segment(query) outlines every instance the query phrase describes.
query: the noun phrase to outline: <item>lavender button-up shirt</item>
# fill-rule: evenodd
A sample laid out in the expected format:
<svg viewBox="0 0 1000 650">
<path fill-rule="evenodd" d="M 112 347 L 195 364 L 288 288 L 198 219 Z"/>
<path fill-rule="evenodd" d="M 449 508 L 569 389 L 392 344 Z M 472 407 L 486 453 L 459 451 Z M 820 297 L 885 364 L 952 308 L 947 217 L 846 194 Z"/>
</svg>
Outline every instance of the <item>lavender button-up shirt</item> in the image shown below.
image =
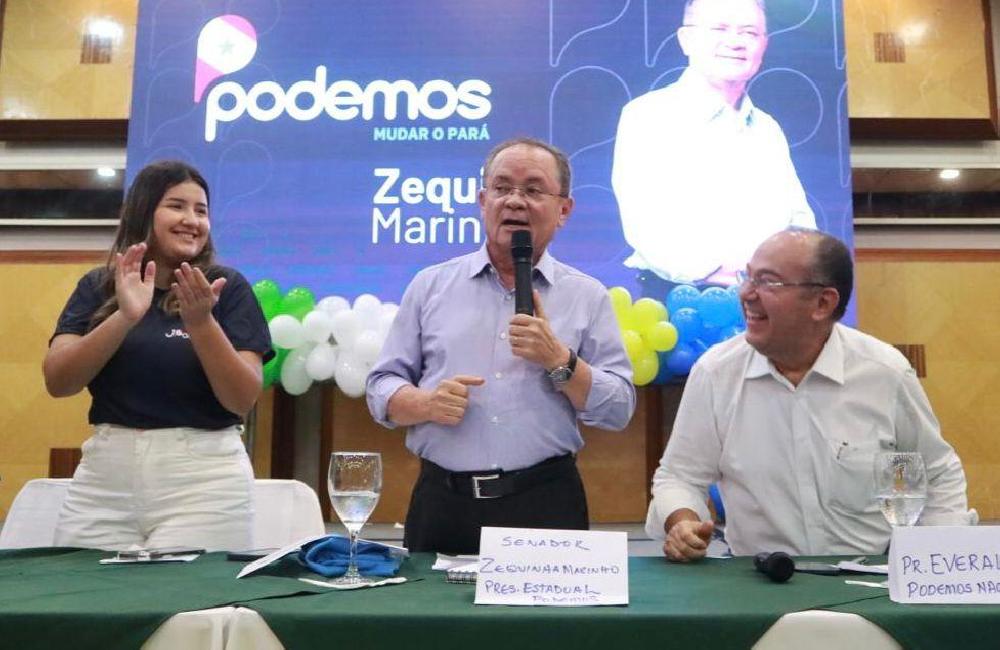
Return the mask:
<svg viewBox="0 0 1000 650">
<path fill-rule="evenodd" d="M 405 384 L 432 391 L 441 381 L 461 373 L 485 378 L 485 385 L 470 387 L 469 405 L 462 421 L 456 427 L 427 422 L 410 427 L 405 445 L 415 454 L 452 471 L 494 469 L 515 470 L 535 464 L 550 457 L 578 451 L 584 445 L 576 420 L 605 429 L 624 429 L 635 409 L 635 392 L 631 380 L 632 373 L 605 288 L 594 279 L 544 253 L 534 270 L 534 286 L 540 293 L 543 307 L 555 335 L 591 366 L 593 379 L 585 409 L 577 412 L 567 397 L 553 386 L 542 367 L 513 355 L 508 340 L 508 325 L 514 314 L 513 292 L 502 285 L 485 249 L 422 270 L 409 285 L 382 351 L 367 380 L 367 400 L 372 416 L 386 427 L 396 426 L 387 419 L 388 401 Z"/>
</svg>

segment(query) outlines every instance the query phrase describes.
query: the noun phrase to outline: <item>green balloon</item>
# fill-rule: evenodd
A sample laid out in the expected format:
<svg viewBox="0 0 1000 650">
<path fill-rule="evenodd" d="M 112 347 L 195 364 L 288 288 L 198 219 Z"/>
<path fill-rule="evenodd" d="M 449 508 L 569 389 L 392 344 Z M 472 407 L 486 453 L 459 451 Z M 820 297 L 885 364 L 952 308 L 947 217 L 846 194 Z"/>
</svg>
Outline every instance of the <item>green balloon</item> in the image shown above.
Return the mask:
<svg viewBox="0 0 1000 650">
<path fill-rule="evenodd" d="M 277 283 L 269 279 L 264 279 L 257 282 L 253 285 L 253 292 L 257 299 L 264 314 L 266 320 L 273 318 L 278 312 L 282 298 L 280 289 Z"/>
<path fill-rule="evenodd" d="M 289 353 L 289 350 L 283 349 L 275 349 L 276 355 L 270 360 L 263 365 L 263 388 L 265 389 L 279 382 L 281 367 L 285 359 Z"/>
<path fill-rule="evenodd" d="M 315 305 L 315 296 L 309 289 L 302 287 L 294 287 L 288 291 L 282 299 L 278 313 L 290 315 L 301 321 L 305 315 L 314 309 Z"/>
</svg>

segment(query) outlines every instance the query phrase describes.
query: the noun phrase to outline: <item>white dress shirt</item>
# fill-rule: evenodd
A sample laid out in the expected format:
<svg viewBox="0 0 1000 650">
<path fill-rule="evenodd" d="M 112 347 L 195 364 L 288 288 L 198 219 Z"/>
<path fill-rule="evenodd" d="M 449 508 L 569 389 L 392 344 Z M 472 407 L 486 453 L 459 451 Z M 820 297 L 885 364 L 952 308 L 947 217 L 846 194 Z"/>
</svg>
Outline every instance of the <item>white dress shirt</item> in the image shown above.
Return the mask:
<svg viewBox="0 0 1000 650">
<path fill-rule="evenodd" d="M 961 525 L 967 523 L 966 479 L 958 456 L 941 436 L 939 426 L 919 381 L 905 358 L 891 346 L 856 330 L 837 324 L 816 362 L 796 388 L 740 336 L 713 347 L 694 366 L 686 386 L 669 443 L 654 477 L 646 530 L 653 538 L 664 539 L 664 520 L 678 508 L 689 508 L 707 520 L 706 493 L 709 485 L 717 481 L 726 511 L 726 538 L 736 556 L 778 550 L 797 555 L 884 553 L 892 532 L 873 497 L 873 458 L 881 450 L 918 451 L 923 455 L 928 475 L 928 500 L 919 523 L 933 525 Z"/>
<path fill-rule="evenodd" d="M 737 111 L 707 90 L 700 76 L 688 69 L 674 85 L 639 96 L 624 107 L 620 116 L 614 155 L 612 179 L 626 241 L 635 251 L 624 263 L 631 268 L 650 270 L 665 279 L 678 282 L 700 280 L 720 269 L 742 269 L 758 245 L 770 235 L 792 225 L 815 228 L 816 222 L 790 157 L 788 144 L 780 127 L 771 116 L 754 106 L 748 96 L 744 96 Z"/>
</svg>

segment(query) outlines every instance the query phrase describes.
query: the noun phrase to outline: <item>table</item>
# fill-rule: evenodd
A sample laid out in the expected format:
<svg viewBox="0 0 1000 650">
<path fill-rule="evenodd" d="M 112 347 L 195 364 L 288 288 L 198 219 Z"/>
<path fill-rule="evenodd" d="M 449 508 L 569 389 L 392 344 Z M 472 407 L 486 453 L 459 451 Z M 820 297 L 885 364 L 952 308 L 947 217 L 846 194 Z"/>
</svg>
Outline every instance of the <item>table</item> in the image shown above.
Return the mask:
<svg viewBox="0 0 1000 650">
<path fill-rule="evenodd" d="M 446 584 L 439 573 L 430 571 L 432 556 L 417 554 L 404 565 L 405 584 L 352 592 L 330 591 L 289 578 L 294 568 L 287 562 L 267 575 L 235 581 L 240 564 L 225 561 L 223 554 L 209 554 L 186 565 L 99 567 L 100 552 L 60 549 L 0 552 L 0 647 L 139 647 L 145 642 L 147 648 L 205 647 L 218 649 L 323 648 L 349 640 L 352 649 L 396 647 L 475 648 L 648 648 L 695 643 L 708 648 L 739 647 L 899 647 L 881 628 L 888 630 L 906 647 L 989 647 L 1000 606 L 920 606 L 892 604 L 884 591 L 844 583 L 843 578 L 797 574 L 788 584 L 772 584 L 753 570 L 749 558 L 707 561 L 694 565 L 673 565 L 660 558 L 630 558 L 630 606 L 568 609 L 473 606 L 474 586 Z"/>
</svg>

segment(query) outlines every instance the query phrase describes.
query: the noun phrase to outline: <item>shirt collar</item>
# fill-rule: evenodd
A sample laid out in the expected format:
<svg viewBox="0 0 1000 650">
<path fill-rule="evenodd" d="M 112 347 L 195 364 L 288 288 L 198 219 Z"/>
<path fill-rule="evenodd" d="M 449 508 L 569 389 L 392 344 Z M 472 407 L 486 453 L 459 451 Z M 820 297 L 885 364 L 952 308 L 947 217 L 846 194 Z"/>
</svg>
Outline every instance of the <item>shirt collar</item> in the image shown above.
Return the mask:
<svg viewBox="0 0 1000 650">
<path fill-rule="evenodd" d="M 843 345 L 839 332 L 839 323 L 834 328 L 820 353 L 807 375 L 814 373 L 821 375 L 841 385 L 844 383 L 844 354 Z M 770 361 L 762 354 L 753 348 L 751 358 L 744 376 L 749 379 L 770 375 L 777 377 L 781 375 Z"/>
<path fill-rule="evenodd" d="M 705 82 L 700 79 L 697 73 L 687 68 L 676 83 L 689 97 L 684 101 L 692 115 L 703 118 L 705 122 L 710 122 L 723 116 L 726 111 L 735 112 L 737 123 L 749 126 L 753 124 L 755 108 L 748 94 L 744 93 L 738 109 L 733 109 L 715 94 L 708 91 L 704 86 Z"/>
<path fill-rule="evenodd" d="M 493 266 L 488 254 L 485 242 L 475 253 L 470 256 L 468 271 L 468 277 L 472 278 L 481 274 L 484 270 Z M 547 284 L 552 285 L 554 281 L 555 261 L 546 248 L 536 265 L 533 267 L 543 277 Z"/>
</svg>

